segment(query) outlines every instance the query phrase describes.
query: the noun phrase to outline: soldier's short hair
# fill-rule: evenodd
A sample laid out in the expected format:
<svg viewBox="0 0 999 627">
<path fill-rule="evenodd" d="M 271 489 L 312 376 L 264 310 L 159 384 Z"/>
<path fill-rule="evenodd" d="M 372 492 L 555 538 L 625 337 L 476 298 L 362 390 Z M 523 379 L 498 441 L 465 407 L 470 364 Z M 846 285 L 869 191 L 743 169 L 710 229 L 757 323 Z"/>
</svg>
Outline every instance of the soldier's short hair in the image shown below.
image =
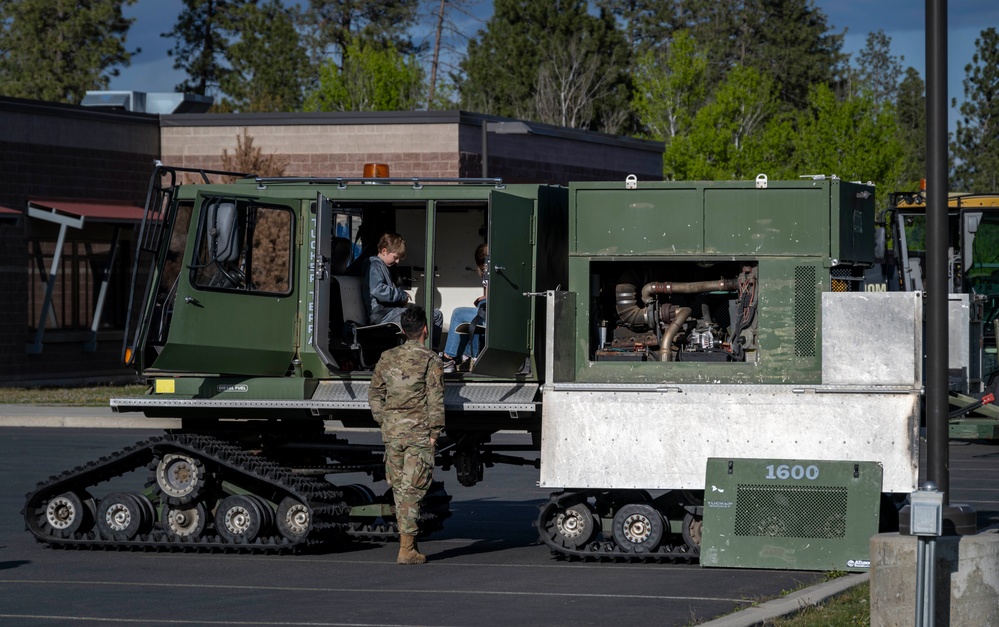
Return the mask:
<svg viewBox="0 0 999 627">
<path fill-rule="evenodd" d="M 400 319 L 400 323 L 405 334 L 410 339 L 417 339 L 427 325 L 427 317 L 425 309 L 421 306 L 410 303 L 406 305 Z"/>
<path fill-rule="evenodd" d="M 387 249 L 389 253 L 394 253 L 398 255 L 400 259 L 406 257 L 406 243 L 402 236 L 397 233 L 385 233 L 380 238 L 377 247 L 378 252 Z"/>
</svg>

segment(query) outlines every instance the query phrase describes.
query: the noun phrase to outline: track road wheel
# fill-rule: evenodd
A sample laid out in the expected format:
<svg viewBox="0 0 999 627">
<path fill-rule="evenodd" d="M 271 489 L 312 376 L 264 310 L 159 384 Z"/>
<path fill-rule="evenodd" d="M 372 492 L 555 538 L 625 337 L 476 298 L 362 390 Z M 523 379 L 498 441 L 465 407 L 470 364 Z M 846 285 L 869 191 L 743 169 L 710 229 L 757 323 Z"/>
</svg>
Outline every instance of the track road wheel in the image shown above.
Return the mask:
<svg viewBox="0 0 999 627">
<path fill-rule="evenodd" d="M 249 496 L 235 495 L 227 497 L 220 502 L 215 512 L 215 526 L 219 534 L 227 543 L 249 543 L 256 539 L 262 528 L 263 516 L 255 499 Z"/>
<path fill-rule="evenodd" d="M 206 526 L 208 517 L 205 507 L 201 502 L 182 506 L 164 506 L 163 527 L 168 535 L 179 538 L 187 538 L 196 539 L 201 537 Z"/>
<path fill-rule="evenodd" d="M 586 545 L 593 539 L 597 531 L 593 513 L 588 503 L 580 503 L 564 509 L 559 508 L 554 517 L 554 528 L 557 540 L 566 548 L 575 549 Z"/>
<path fill-rule="evenodd" d="M 207 481 L 208 475 L 201 460 L 188 455 L 173 453 L 167 453 L 157 462 L 155 470 L 155 479 L 158 486 L 169 503 L 176 505 L 182 505 L 192 502 L 199 496 Z"/>
<path fill-rule="evenodd" d="M 292 541 L 297 540 L 307 534 L 311 527 L 312 516 L 309 508 L 304 504 L 290 497 L 286 497 L 280 503 L 277 510 L 276 519 L 277 529 L 281 536 Z"/>
<path fill-rule="evenodd" d="M 659 545 L 663 537 L 664 522 L 661 514 L 650 505 L 642 504 L 628 504 L 618 510 L 613 519 L 613 536 L 616 543 L 624 552 L 635 553 L 653 552 Z"/>
<path fill-rule="evenodd" d="M 701 542 L 702 520 L 702 516 L 696 516 L 688 512 L 684 516 L 681 527 L 681 532 L 685 543 L 689 548 L 697 550 L 700 546 Z"/>
<path fill-rule="evenodd" d="M 41 528 L 45 530 L 51 536 L 67 538 L 78 532 L 86 532 L 93 526 L 95 509 L 92 497 L 86 493 L 66 492 L 50 499 L 41 510 L 40 515 Z"/>
<path fill-rule="evenodd" d="M 247 497 L 254 501 L 261 516 L 259 534 L 261 535 L 271 532 L 275 525 L 275 509 L 263 498 L 256 495 L 251 495 Z"/>
<path fill-rule="evenodd" d="M 598 530 L 596 520 L 592 509 L 588 503 L 583 502 L 567 507 L 560 506 L 554 498 L 541 509 L 537 526 L 544 542 L 546 537 L 556 544 L 569 549 L 577 549 L 586 545 L 594 538 Z"/>
<path fill-rule="evenodd" d="M 102 537 L 109 540 L 130 540 L 147 528 L 150 522 L 145 508 L 139 499 L 145 496 L 120 492 L 110 494 L 100 501 L 97 509 L 96 522 L 97 529 Z"/>
</svg>

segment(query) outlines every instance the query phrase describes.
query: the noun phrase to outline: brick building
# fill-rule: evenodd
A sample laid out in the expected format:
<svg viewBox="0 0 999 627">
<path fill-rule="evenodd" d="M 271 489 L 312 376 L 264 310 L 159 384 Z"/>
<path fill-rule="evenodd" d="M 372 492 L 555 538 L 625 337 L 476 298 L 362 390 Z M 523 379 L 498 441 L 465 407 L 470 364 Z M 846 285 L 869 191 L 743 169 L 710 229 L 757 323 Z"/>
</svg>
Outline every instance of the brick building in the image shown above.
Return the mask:
<svg viewBox="0 0 999 627">
<path fill-rule="evenodd" d="M 619 180 L 632 173 L 645 180 L 661 179 L 663 144 L 458 111 L 418 112 L 260 114 L 217 115 L 200 113 L 157 115 L 0 98 L 0 371 L 0 386 L 97 382 L 135 378 L 120 362 L 135 236 L 154 159 L 173 166 L 221 169 L 223 151 L 235 152 L 238 137 L 246 133 L 263 152 L 286 159 L 286 176 L 360 177 L 364 163 L 387 163 L 393 177 L 470 178 L 481 177 L 483 148 L 488 152 L 488 175 L 509 182 L 567 183 L 572 180 Z"/>
</svg>

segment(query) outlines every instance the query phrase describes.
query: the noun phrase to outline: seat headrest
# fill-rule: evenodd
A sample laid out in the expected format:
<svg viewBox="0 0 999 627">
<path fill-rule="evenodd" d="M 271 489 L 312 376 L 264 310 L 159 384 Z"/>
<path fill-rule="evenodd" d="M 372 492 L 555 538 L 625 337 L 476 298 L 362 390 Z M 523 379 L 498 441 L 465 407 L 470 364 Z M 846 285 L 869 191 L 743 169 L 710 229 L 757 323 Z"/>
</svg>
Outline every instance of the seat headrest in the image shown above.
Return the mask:
<svg viewBox="0 0 999 627">
<path fill-rule="evenodd" d="M 345 274 L 350 261 L 350 256 L 352 249 L 352 243 L 348 238 L 334 237 L 332 241 L 331 250 L 331 274 L 335 276 Z"/>
</svg>

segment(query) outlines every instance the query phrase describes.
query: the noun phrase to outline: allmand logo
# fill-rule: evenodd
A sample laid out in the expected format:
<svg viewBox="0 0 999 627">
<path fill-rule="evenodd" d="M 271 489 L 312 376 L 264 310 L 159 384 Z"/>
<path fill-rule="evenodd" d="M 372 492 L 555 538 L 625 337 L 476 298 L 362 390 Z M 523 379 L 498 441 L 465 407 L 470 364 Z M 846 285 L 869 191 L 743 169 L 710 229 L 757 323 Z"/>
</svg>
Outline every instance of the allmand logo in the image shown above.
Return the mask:
<svg viewBox="0 0 999 627">
<path fill-rule="evenodd" d="M 859 559 L 855 560 L 851 559 L 847 561 L 847 566 L 850 568 L 870 568 L 870 560 L 865 560 Z"/>
<path fill-rule="evenodd" d="M 221 384 L 217 386 L 217 392 L 248 392 L 248 385 L 244 384 L 232 385 L 234 384 Z"/>
</svg>

